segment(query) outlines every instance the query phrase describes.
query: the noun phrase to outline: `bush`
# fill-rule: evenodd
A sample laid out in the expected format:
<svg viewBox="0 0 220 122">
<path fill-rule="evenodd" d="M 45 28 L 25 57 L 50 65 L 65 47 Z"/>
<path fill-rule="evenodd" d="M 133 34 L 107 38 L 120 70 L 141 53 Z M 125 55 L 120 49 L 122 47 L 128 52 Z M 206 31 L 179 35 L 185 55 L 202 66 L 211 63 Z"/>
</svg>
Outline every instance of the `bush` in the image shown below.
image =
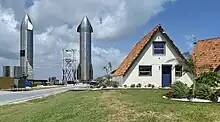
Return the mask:
<svg viewBox="0 0 220 122">
<path fill-rule="evenodd" d="M 128 85 L 124 85 L 125 89 L 127 86 Z"/>
<path fill-rule="evenodd" d="M 212 87 L 217 87 L 220 82 L 220 75 L 219 77 L 218 73 L 214 72 L 205 72 L 201 74 L 200 75 L 196 80 L 196 83 L 204 84 L 208 85 Z"/>
<path fill-rule="evenodd" d="M 151 86 L 153 89 L 155 87 L 153 83 Z"/>
<path fill-rule="evenodd" d="M 129 87 L 134 88 L 135 86 L 135 84 L 131 84 L 131 86 Z"/>
<path fill-rule="evenodd" d="M 218 102 L 218 98 L 220 95 L 220 89 L 217 90 L 211 95 L 210 100 L 214 102 Z"/>
<path fill-rule="evenodd" d="M 113 87 L 117 88 L 119 85 L 120 84 L 116 81 L 112 81 L 113 85 L 112 83 L 112 87 Z"/>
<path fill-rule="evenodd" d="M 212 89 L 209 85 L 205 84 L 196 84 L 195 95 L 195 97 L 203 99 L 210 99 L 211 95 L 213 94 L 213 90 Z"/>
<path fill-rule="evenodd" d="M 218 96 L 214 93 L 210 96 L 210 100 L 213 102 L 218 102 Z"/>
<path fill-rule="evenodd" d="M 106 85 L 102 85 L 102 88 L 106 88 L 108 86 Z"/>
<path fill-rule="evenodd" d="M 148 85 L 143 86 L 146 88 L 147 86 Z"/>
<path fill-rule="evenodd" d="M 187 98 L 188 99 L 194 98 L 193 93 L 193 89 L 191 88 L 190 87 L 189 92 Z"/>
<path fill-rule="evenodd" d="M 151 84 L 148 84 L 148 87 L 151 87 Z"/>
<path fill-rule="evenodd" d="M 215 95 L 218 97 L 220 97 L 220 89 L 219 89 L 215 91 Z"/>
<path fill-rule="evenodd" d="M 168 98 L 173 98 L 173 94 L 172 90 L 170 90 L 164 95 Z"/>
<path fill-rule="evenodd" d="M 189 94 L 189 89 L 186 84 L 183 83 L 179 81 L 175 82 L 175 83 L 171 85 L 171 91 L 170 89 L 167 95 L 169 95 L 166 97 L 181 98 L 187 98 Z"/>
<path fill-rule="evenodd" d="M 139 82 L 136 86 L 137 88 L 138 86 L 138 88 L 142 86 Z"/>
</svg>

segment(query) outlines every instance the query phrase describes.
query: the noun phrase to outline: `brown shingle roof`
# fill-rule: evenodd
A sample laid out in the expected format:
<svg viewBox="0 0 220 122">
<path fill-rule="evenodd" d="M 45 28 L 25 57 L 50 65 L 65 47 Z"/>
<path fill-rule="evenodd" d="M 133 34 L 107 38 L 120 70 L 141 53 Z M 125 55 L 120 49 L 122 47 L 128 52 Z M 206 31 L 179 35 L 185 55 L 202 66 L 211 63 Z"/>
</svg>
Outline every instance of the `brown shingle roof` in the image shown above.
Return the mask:
<svg viewBox="0 0 220 122">
<path fill-rule="evenodd" d="M 195 48 L 193 52 L 192 57 L 196 70 L 197 76 L 202 71 L 212 71 L 217 68 L 220 64 L 220 37 L 216 38 L 214 38 L 203 40 L 201 40 L 197 41 Z"/>
<path fill-rule="evenodd" d="M 149 42 L 150 42 L 151 38 L 155 35 L 157 31 L 159 31 L 163 32 L 163 29 L 161 25 L 160 24 L 157 26 L 149 33 L 142 39 L 136 44 L 132 50 L 124 60 L 116 71 L 114 72 L 113 76 L 124 76 L 125 74 L 131 66 L 133 62 L 134 62 L 144 49 Z M 176 46 L 175 46 L 173 42 L 166 33 L 163 34 L 169 39 L 171 43 L 183 59 L 185 59 L 184 57 Z"/>
</svg>

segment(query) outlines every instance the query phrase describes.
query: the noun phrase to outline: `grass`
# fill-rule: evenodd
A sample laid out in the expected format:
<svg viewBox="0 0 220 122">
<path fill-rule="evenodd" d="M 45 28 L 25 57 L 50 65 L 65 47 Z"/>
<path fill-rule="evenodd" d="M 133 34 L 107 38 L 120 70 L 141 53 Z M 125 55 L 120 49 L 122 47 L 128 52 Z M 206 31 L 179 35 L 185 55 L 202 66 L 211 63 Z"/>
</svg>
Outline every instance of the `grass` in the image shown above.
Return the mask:
<svg viewBox="0 0 220 122">
<path fill-rule="evenodd" d="M 216 103 L 195 103 L 181 102 L 165 100 L 161 98 L 163 94 L 167 92 L 167 90 L 144 90 L 137 89 L 135 90 L 129 90 L 107 91 L 88 91 L 68 92 L 51 96 L 45 98 L 33 100 L 25 103 L 14 105 L 0 106 L 0 122 L 42 122 L 97 122 L 105 121 L 114 122 L 126 122 L 130 121 L 143 122 L 155 122 L 159 121 L 164 122 L 178 121 L 189 122 L 195 122 L 220 121 L 220 105 Z"/>
</svg>

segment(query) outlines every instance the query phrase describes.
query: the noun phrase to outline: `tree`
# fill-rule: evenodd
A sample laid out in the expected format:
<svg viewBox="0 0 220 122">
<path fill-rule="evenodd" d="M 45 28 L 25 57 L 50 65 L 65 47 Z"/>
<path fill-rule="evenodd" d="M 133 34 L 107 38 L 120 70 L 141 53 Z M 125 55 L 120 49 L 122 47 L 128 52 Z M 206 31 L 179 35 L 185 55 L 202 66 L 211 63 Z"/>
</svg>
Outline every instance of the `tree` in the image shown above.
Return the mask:
<svg viewBox="0 0 220 122">
<path fill-rule="evenodd" d="M 107 76 L 108 74 L 108 67 L 106 66 L 104 66 L 103 69 L 106 73 Z"/>
<path fill-rule="evenodd" d="M 191 78 L 193 82 L 192 94 L 193 98 L 195 96 L 196 82 L 196 75 L 197 77 L 196 73 L 196 69 L 200 69 L 200 72 L 202 72 L 205 68 L 210 67 L 212 66 L 210 64 L 206 64 L 200 67 L 199 67 L 193 63 L 197 61 L 193 61 L 192 58 L 191 56 L 190 59 L 188 61 L 180 57 L 176 57 L 178 58 L 171 59 L 166 62 L 168 62 L 177 61 L 183 68 L 183 73 L 188 73 L 190 74 L 192 78 Z"/>
<path fill-rule="evenodd" d="M 112 66 L 111 62 L 108 62 L 108 64 L 102 68 L 106 73 L 106 75 L 110 75 L 109 74 L 112 70 Z"/>
<path fill-rule="evenodd" d="M 112 70 L 112 66 L 111 62 L 107 62 L 109 63 L 101 69 L 105 71 L 105 76 L 102 77 L 100 81 L 100 83 L 101 85 L 112 86 L 112 83 L 111 78 L 112 78 L 110 74 Z"/>
<path fill-rule="evenodd" d="M 196 75 L 195 70 L 195 66 L 192 60 L 192 57 L 190 57 L 190 59 L 188 61 L 180 57 L 176 57 L 178 58 L 171 59 L 166 62 L 169 63 L 167 62 L 177 61 L 183 68 L 183 73 L 190 73 L 191 76 L 192 74 L 192 78 L 191 78 L 193 82 L 192 96 L 196 95 L 195 94 L 195 90 L 196 80 L 195 79 Z"/>
<path fill-rule="evenodd" d="M 109 72 L 112 72 L 112 65 L 110 61 L 108 64 Z"/>
</svg>

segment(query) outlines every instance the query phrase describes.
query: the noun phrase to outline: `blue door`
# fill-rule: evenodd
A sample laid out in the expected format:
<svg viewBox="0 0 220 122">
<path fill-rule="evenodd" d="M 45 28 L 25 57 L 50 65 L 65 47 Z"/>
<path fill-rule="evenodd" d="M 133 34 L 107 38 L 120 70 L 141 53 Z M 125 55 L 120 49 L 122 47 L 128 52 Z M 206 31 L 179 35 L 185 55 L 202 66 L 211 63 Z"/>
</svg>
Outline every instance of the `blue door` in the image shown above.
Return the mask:
<svg viewBox="0 0 220 122">
<path fill-rule="evenodd" d="M 171 81 L 172 77 L 171 72 L 172 65 L 162 65 L 162 87 L 170 87 L 171 85 Z"/>
</svg>

